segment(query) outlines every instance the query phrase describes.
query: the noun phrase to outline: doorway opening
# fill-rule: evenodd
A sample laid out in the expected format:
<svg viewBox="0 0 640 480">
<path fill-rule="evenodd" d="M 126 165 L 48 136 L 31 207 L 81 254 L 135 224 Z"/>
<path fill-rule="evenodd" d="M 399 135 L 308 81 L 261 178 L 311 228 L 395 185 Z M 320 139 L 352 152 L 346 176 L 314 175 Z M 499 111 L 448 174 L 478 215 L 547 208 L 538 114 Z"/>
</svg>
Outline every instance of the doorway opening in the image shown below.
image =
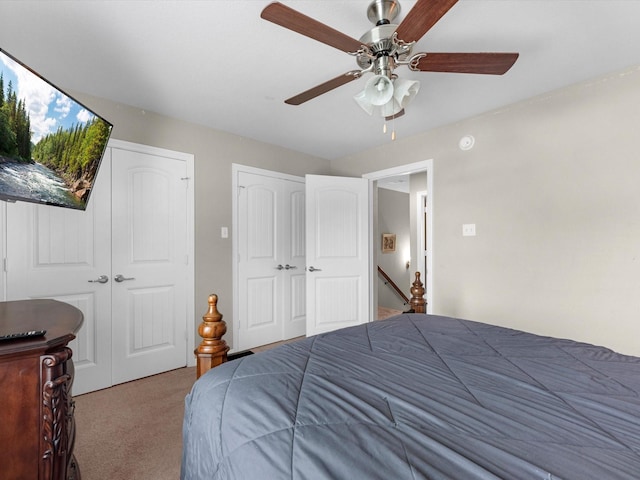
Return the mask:
<svg viewBox="0 0 640 480">
<path fill-rule="evenodd" d="M 383 234 L 394 233 L 383 231 L 385 225 L 380 225 L 379 215 L 380 209 L 379 201 L 381 188 L 400 190 L 409 195 L 409 213 L 410 231 L 408 253 L 403 250 L 398 252 L 410 270 L 412 283 L 416 272 L 420 272 L 420 278 L 424 286 L 427 305 L 427 313 L 433 313 L 433 225 L 433 159 L 423 161 L 373 172 L 362 176 L 369 180 L 370 198 L 370 262 L 370 278 L 371 320 L 375 320 L 379 305 L 379 284 L 385 280 L 378 277 L 378 265 L 386 254 L 382 253 L 381 240 Z"/>
<path fill-rule="evenodd" d="M 433 288 L 432 249 L 427 249 L 426 254 L 422 250 L 422 257 L 419 261 L 418 246 L 425 243 L 431 246 L 433 198 L 433 160 L 428 160 L 363 175 L 362 178 L 325 176 L 325 180 L 332 182 L 330 191 L 336 194 L 345 194 L 338 203 L 329 201 L 321 216 L 325 224 L 331 225 L 335 224 L 334 206 L 338 204 L 342 207 L 348 204 L 347 199 L 358 206 L 358 213 L 343 214 L 338 218 L 349 219 L 338 231 L 342 249 L 352 257 L 359 259 L 359 280 L 355 283 L 362 286 L 359 294 L 348 296 L 350 300 L 356 299 L 361 302 L 356 309 L 351 301 L 344 309 L 335 308 L 328 313 L 337 313 L 335 317 L 341 319 L 332 323 L 335 328 L 340 328 L 342 319 L 357 319 L 358 324 L 376 320 L 378 303 L 377 286 L 377 253 L 380 248 L 380 232 L 376 223 L 378 182 L 389 178 L 407 175 L 421 179 L 421 187 L 412 189 L 412 195 L 418 194 L 421 198 L 427 197 L 427 211 L 418 216 L 415 212 L 417 204 L 411 200 L 409 209 L 412 221 L 410 247 L 406 257 L 410 268 L 421 273 L 421 279 L 426 289 L 427 312 L 431 313 Z M 239 233 L 240 222 L 247 222 L 248 214 L 241 212 L 239 195 L 246 195 L 246 187 L 238 182 L 239 172 L 245 171 L 270 177 L 288 177 L 293 180 L 290 175 L 233 164 L 233 188 L 234 194 L 232 202 L 233 222 L 233 256 L 235 260 L 233 270 L 234 297 L 233 302 L 234 319 L 233 326 L 232 350 L 236 350 L 242 342 L 239 342 L 242 321 L 239 317 L 241 299 L 248 304 L 245 286 L 239 282 L 240 274 L 240 248 L 244 241 Z M 274 256 L 269 272 L 274 276 L 283 272 L 306 273 L 301 278 L 307 286 L 307 272 L 313 272 L 315 277 L 331 274 L 333 279 L 342 278 L 330 269 L 336 265 L 318 265 L 312 254 L 311 263 L 307 265 L 312 248 L 308 247 L 300 256 L 301 264 L 290 263 L 293 259 L 285 258 L 281 261 Z M 274 311 L 273 315 L 265 315 L 265 309 L 271 313 L 273 309 L 264 307 L 268 302 L 263 300 L 256 303 L 262 311 L 245 316 L 265 323 L 266 317 L 275 319 L 281 316 Z M 264 209 L 268 201 L 255 202 L 260 211 L 260 222 L 249 222 L 248 225 L 265 224 L 266 219 L 279 217 L 265 214 Z M 334 289 L 324 288 L 325 294 L 344 297 L 345 288 Z M 300 301 L 300 314 L 304 313 L 308 325 L 309 321 L 310 302 L 305 301 L 305 309 Z M 355 224 L 360 225 L 357 232 L 350 235 L 344 235 Z M 318 235 L 305 233 L 302 237 L 296 238 L 319 239 Z M 266 247 L 262 239 L 255 247 L 261 251 Z M 296 223 L 315 225 L 315 221 L 304 220 Z M 424 232 L 424 243 L 418 242 L 419 232 Z M 314 302 L 318 305 L 334 305 L 336 302 Z M 326 256 L 333 258 L 338 250 L 331 248 L 332 255 L 323 255 L 323 260 Z M 327 233 L 336 229 L 323 228 L 323 240 Z M 255 237 L 264 239 L 273 237 L 272 233 Z M 305 197 L 319 199 L 318 195 L 305 193 Z M 347 182 L 348 186 L 336 188 L 336 182 L 341 184 Z M 325 308 L 322 312 L 322 318 L 329 317 Z M 356 275 L 352 273 L 348 276 L 352 283 Z M 260 276 L 260 282 L 267 283 L 264 276 Z M 311 177 L 324 177 L 311 175 L 306 177 L 307 182 Z M 358 243 L 352 248 L 346 248 L 352 243 Z M 277 246 L 280 242 L 274 241 L 269 243 Z M 313 298 L 307 291 L 306 299 Z M 266 182 L 261 182 L 259 186 L 263 187 Z M 276 232 L 275 227 L 268 232 Z M 308 212 L 315 209 L 307 207 Z M 301 213 L 303 209 L 295 209 Z M 262 324 L 255 326 L 262 328 Z M 348 263 L 344 261 L 340 265 Z"/>
</svg>

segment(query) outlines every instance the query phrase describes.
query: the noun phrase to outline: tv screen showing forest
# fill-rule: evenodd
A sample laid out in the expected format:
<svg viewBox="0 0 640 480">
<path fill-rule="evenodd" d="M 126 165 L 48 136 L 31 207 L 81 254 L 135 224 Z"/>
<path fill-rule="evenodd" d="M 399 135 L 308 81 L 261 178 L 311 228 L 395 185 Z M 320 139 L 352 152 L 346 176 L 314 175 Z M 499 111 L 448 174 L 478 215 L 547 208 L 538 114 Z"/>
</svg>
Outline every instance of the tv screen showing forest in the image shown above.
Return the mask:
<svg viewBox="0 0 640 480">
<path fill-rule="evenodd" d="M 103 154 L 110 136 L 112 125 L 101 117 L 73 99 L 10 55 L 0 49 L 0 199 L 14 201 L 18 200 L 85 210 Z"/>
</svg>

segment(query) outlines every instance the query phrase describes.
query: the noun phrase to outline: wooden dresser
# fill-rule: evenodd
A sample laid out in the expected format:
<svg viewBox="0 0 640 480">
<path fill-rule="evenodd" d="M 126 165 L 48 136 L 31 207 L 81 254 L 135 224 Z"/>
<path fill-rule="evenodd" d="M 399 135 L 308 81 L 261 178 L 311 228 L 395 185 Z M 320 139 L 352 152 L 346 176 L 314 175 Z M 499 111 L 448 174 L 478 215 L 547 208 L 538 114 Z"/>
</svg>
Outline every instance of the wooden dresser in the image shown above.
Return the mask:
<svg viewBox="0 0 640 480">
<path fill-rule="evenodd" d="M 68 304 L 53 300 L 38 299 L 21 301 L 0 302 L 0 334 L 40 330 L 47 330 L 45 337 L 0 341 L 0 477 L 4 480 L 59 480 L 80 479 L 80 474 L 73 453 L 75 435 L 74 408 L 71 392 L 73 374 L 72 351 L 67 345 L 73 339 L 83 320 L 81 311 Z"/>
</svg>

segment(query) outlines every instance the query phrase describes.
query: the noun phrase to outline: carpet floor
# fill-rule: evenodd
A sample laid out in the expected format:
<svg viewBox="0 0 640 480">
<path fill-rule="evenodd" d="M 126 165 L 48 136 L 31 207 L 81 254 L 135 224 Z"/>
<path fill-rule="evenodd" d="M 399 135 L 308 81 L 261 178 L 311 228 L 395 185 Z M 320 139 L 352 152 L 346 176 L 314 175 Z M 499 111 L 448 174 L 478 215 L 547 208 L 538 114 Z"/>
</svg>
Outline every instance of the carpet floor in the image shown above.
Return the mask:
<svg viewBox="0 0 640 480">
<path fill-rule="evenodd" d="M 76 440 L 74 451 L 83 480 L 179 480 L 182 449 L 182 425 L 184 413 L 184 400 L 196 379 L 195 367 L 186 367 L 74 397 L 75 402 Z M 269 349 L 304 337 L 301 337 L 256 348 L 251 352 L 241 352 L 230 356 L 231 359 Z M 383 319 L 392 312 L 384 312 Z"/>
<path fill-rule="evenodd" d="M 74 450 L 83 480 L 179 480 L 182 449 L 182 424 L 184 412 L 184 400 L 196 379 L 195 367 L 187 367 L 75 397 L 76 441 Z"/>
</svg>

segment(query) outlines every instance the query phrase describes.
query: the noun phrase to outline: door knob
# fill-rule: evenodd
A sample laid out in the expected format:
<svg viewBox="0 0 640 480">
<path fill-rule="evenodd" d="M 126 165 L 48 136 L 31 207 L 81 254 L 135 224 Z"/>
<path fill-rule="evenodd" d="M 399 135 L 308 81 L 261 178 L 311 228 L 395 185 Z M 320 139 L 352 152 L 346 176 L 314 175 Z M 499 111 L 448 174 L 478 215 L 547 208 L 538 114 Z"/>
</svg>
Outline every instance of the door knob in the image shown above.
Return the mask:
<svg viewBox="0 0 640 480">
<path fill-rule="evenodd" d="M 288 264 L 283 267 L 287 270 L 292 269 L 297 269 L 297 266 L 291 266 Z"/>
<path fill-rule="evenodd" d="M 103 284 L 108 282 L 109 280 L 108 276 L 106 275 L 100 275 L 97 279 L 93 280 L 88 280 L 89 283 L 101 283 Z"/>
<path fill-rule="evenodd" d="M 312 266 L 310 266 L 309 268 L 308 266 L 308 271 L 312 272 L 317 271 L 321 271 L 321 269 L 316 268 Z"/>
<path fill-rule="evenodd" d="M 114 278 L 114 282 L 115 281 L 119 283 L 129 280 L 133 280 L 136 278 L 132 277 L 125 277 L 121 274 L 117 274 Z"/>
<path fill-rule="evenodd" d="M 284 267 L 280 264 L 276 267 L 274 267 L 278 270 L 281 270 L 285 268 L 286 267 Z"/>
</svg>

